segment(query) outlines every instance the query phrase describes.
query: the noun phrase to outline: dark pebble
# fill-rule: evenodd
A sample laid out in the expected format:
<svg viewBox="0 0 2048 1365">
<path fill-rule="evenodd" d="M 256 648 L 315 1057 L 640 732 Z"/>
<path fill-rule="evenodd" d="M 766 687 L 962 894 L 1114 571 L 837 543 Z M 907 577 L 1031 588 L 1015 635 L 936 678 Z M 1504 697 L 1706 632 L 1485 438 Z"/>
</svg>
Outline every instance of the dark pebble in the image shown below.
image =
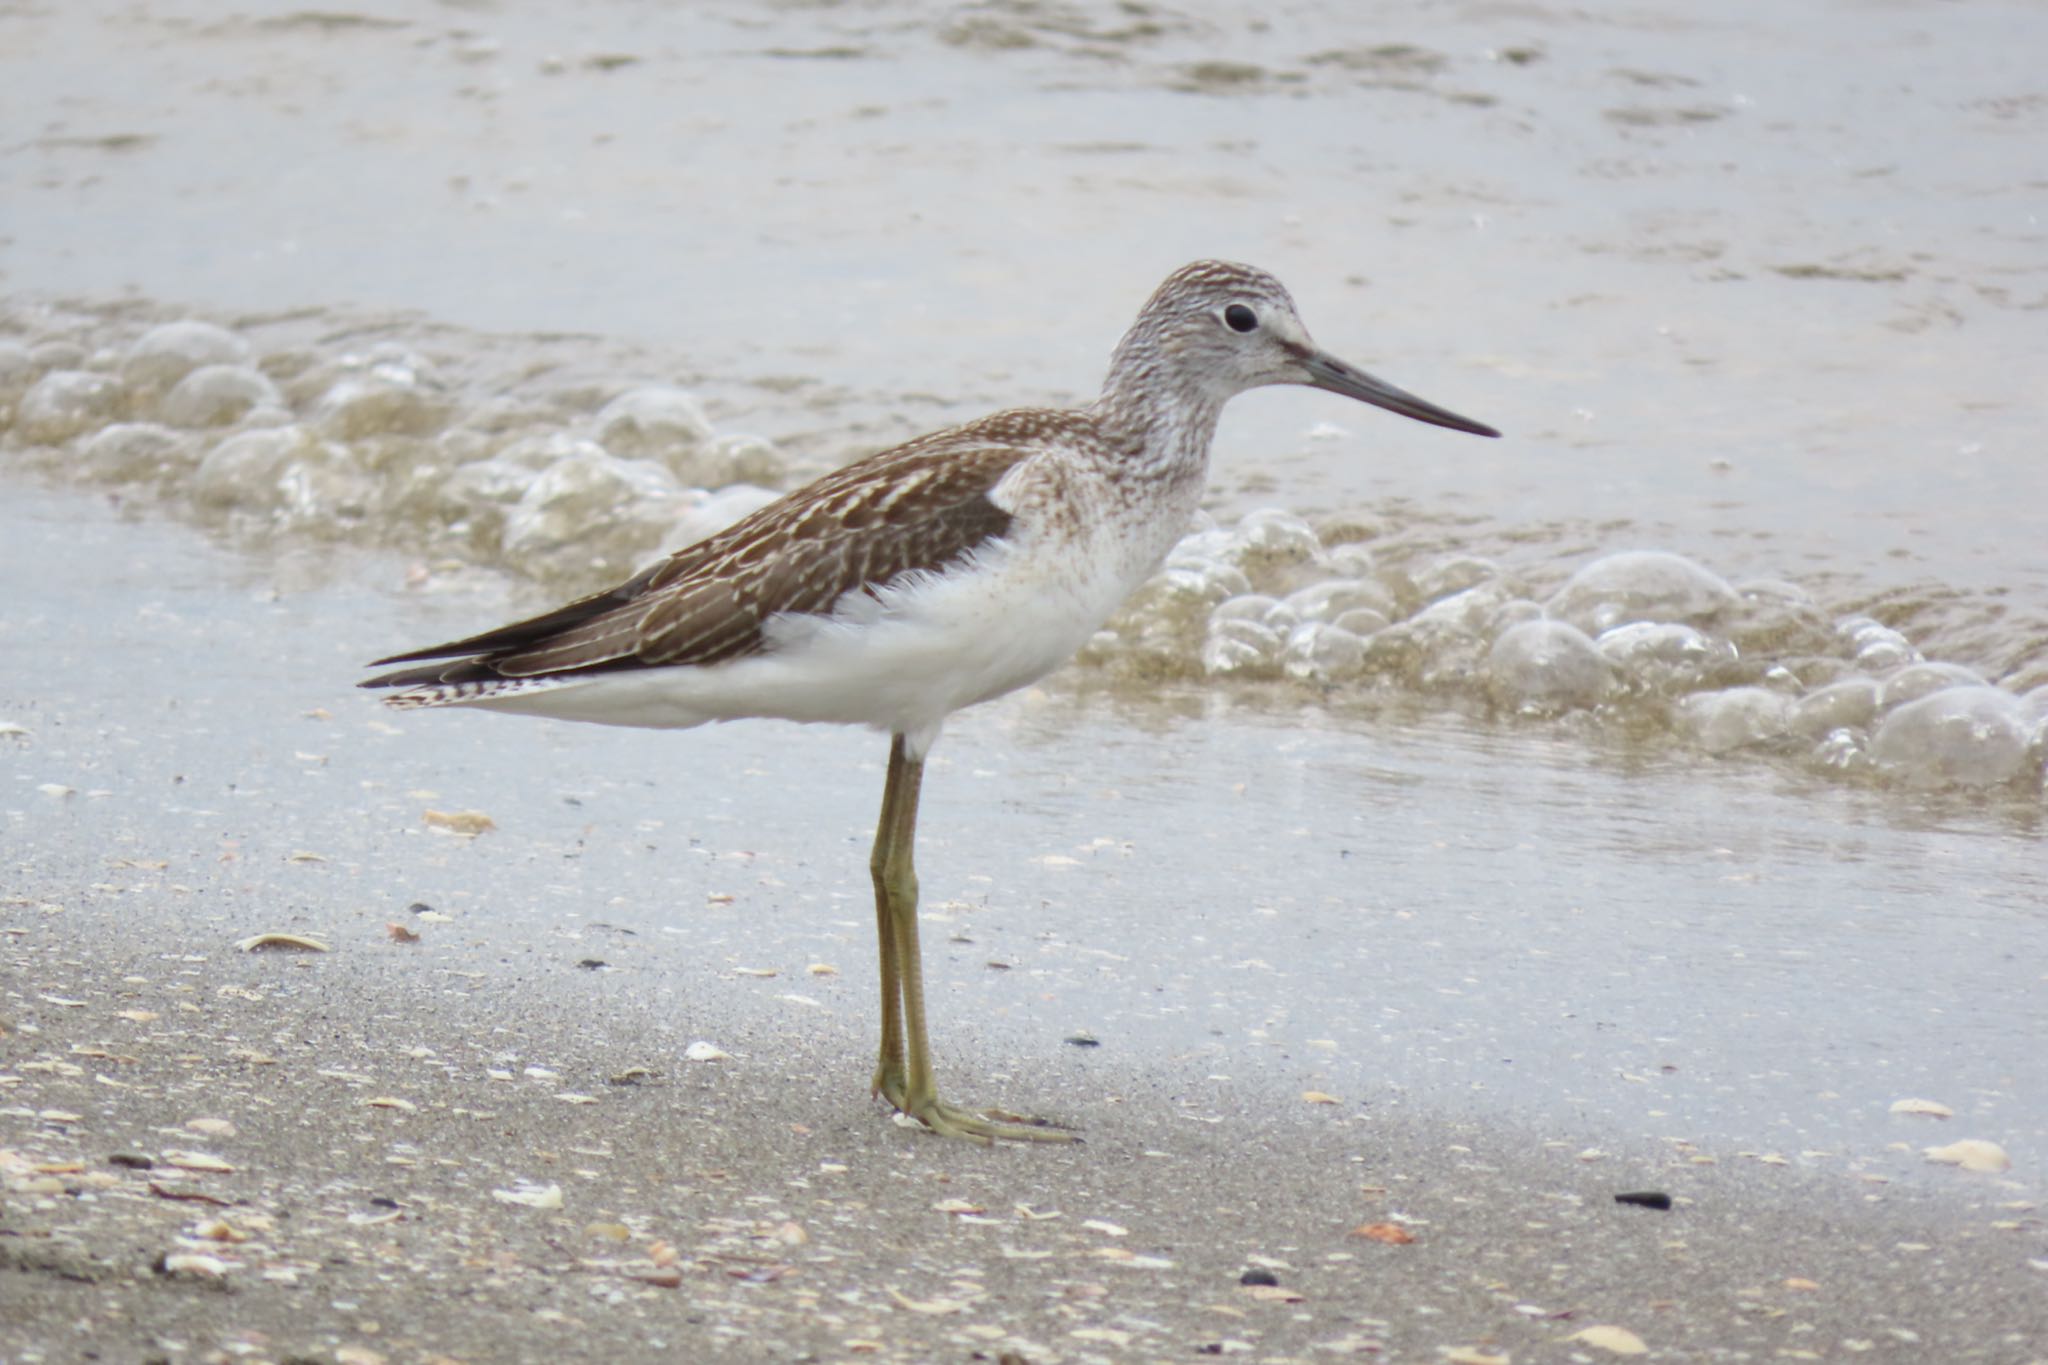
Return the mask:
<svg viewBox="0 0 2048 1365">
<path fill-rule="evenodd" d="M 427 903 L 415 901 L 407 907 L 409 913 L 418 914 L 433 913 L 433 907 Z"/>
<path fill-rule="evenodd" d="M 607 967 L 608 963 L 601 959 L 587 958 L 578 961 L 576 965 L 581 969 L 590 970 L 595 970 Z"/>
<path fill-rule="evenodd" d="M 1669 1194 L 1656 1191 L 1617 1193 L 1614 1197 L 1617 1203 L 1661 1210 L 1669 1210 L 1672 1206 L 1672 1199 Z"/>
<path fill-rule="evenodd" d="M 137 1153 L 118 1152 L 110 1154 L 107 1158 L 108 1163 L 115 1166 L 141 1170 L 153 1169 L 154 1161 L 149 1156 Z"/>
<path fill-rule="evenodd" d="M 1076 1034 L 1063 1040 L 1070 1045 L 1080 1047 L 1100 1047 L 1100 1040 L 1088 1034 Z"/>
<path fill-rule="evenodd" d="M 1277 1277 L 1272 1271 L 1260 1268 L 1246 1270 L 1241 1276 L 1239 1283 L 1244 1286 L 1278 1286 L 1279 1282 Z"/>
</svg>

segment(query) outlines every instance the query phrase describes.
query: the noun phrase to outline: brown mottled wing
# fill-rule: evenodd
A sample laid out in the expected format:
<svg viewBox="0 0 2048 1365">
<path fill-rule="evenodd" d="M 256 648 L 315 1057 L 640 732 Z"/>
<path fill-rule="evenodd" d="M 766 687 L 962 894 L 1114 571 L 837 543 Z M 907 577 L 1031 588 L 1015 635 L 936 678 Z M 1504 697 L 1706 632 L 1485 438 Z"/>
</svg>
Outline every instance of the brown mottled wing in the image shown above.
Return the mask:
<svg viewBox="0 0 2048 1365">
<path fill-rule="evenodd" d="M 999 416 L 872 455 L 808 485 L 705 540 L 683 549 L 615 588 L 484 634 L 378 661 L 448 660 L 371 678 L 363 686 L 402 686 L 721 662 L 761 650 L 764 623 L 781 612 L 823 612 L 848 591 L 885 584 L 906 573 L 940 568 L 1007 532 L 1011 518 L 987 496 L 1013 465 L 1031 451 Z"/>
</svg>

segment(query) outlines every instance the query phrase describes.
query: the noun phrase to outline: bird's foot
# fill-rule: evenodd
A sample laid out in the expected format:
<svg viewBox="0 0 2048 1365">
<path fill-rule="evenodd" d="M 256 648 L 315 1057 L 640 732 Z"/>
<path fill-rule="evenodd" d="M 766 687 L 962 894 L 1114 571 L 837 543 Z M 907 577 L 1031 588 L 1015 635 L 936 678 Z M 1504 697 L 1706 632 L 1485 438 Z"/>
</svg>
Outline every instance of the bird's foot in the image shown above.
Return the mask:
<svg viewBox="0 0 2048 1365">
<path fill-rule="evenodd" d="M 989 1143 L 999 1140 L 1021 1142 L 1078 1142 L 1082 1139 L 1072 1130 L 1046 1119 L 1018 1114 L 994 1108 L 977 1111 L 955 1106 L 933 1097 L 922 1105 L 908 1106 L 898 1105 L 898 1110 L 920 1123 L 928 1130 L 941 1136 L 958 1137 Z"/>
<path fill-rule="evenodd" d="M 939 1136 L 965 1138 L 990 1144 L 996 1141 L 1035 1142 L 1081 1142 L 1078 1133 L 1052 1121 L 993 1108 L 978 1111 L 959 1107 L 939 1099 L 935 1094 L 912 1095 L 900 1074 L 885 1066 L 876 1069 L 873 1092 L 883 1097 L 898 1111 Z"/>
</svg>

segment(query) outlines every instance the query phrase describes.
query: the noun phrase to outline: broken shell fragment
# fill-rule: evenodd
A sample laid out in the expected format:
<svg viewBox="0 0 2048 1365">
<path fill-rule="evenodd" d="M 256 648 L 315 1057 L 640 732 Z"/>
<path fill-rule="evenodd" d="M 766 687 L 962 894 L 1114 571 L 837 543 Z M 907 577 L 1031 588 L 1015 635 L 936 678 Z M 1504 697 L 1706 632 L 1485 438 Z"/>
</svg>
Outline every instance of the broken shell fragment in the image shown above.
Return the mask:
<svg viewBox="0 0 2048 1365">
<path fill-rule="evenodd" d="M 199 1253 L 177 1253 L 164 1255 L 155 1266 L 159 1273 L 172 1276 L 182 1275 L 196 1278 L 213 1279 L 222 1277 L 239 1264 L 207 1254 Z"/>
<path fill-rule="evenodd" d="M 1646 1355 L 1649 1348 L 1638 1335 L 1627 1329 L 1610 1325 L 1594 1325 L 1570 1336 L 1565 1339 L 1598 1348 L 1619 1355 Z"/>
<path fill-rule="evenodd" d="M 244 953 L 273 948 L 315 952 L 328 952 L 330 947 L 325 943 L 307 936 L 282 933 L 263 933 L 240 940 L 235 946 Z"/>
<path fill-rule="evenodd" d="M 492 1197 L 502 1203 L 547 1210 L 555 1210 L 563 1208 L 563 1195 L 560 1186 L 556 1184 L 541 1186 L 523 1182 L 511 1189 L 492 1189 Z"/>
<path fill-rule="evenodd" d="M 1923 1154 L 1929 1162 L 1959 1166 L 1963 1169 L 1977 1172 L 1998 1173 L 2010 1170 L 2012 1162 L 2004 1149 L 1996 1143 L 1974 1139 L 1964 1139 L 1945 1146 L 1926 1148 Z"/>
<path fill-rule="evenodd" d="M 209 1173 L 232 1173 L 236 1167 L 219 1157 L 209 1153 L 194 1151 L 172 1151 L 164 1154 L 164 1162 L 173 1167 L 191 1171 Z"/>
<path fill-rule="evenodd" d="M 1355 1227 L 1348 1235 L 1389 1245 L 1406 1245 L 1414 1242 L 1416 1238 L 1412 1232 L 1396 1223 L 1378 1222 Z"/>
<path fill-rule="evenodd" d="M 422 814 L 423 821 L 430 830 L 455 836 L 472 838 L 495 828 L 495 822 L 486 814 L 478 810 L 446 811 L 427 809 Z"/>
</svg>

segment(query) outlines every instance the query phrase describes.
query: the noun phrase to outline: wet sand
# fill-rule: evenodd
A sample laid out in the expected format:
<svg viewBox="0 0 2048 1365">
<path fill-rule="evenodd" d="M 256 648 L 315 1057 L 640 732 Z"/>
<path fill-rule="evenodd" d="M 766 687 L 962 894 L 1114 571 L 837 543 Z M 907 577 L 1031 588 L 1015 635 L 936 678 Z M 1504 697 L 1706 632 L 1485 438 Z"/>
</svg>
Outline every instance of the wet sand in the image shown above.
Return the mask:
<svg viewBox="0 0 2048 1365">
<path fill-rule="evenodd" d="M 370 653 L 494 612 L 503 603 L 410 601 L 348 584 L 399 581 L 396 565 L 240 561 L 171 526 L 121 523 L 99 502 L 11 486 L 6 501 L 9 688 L 7 946 L 0 1351 L 7 1359 L 612 1360 L 670 1358 L 1127 1360 L 1244 1353 L 1250 1359 L 1608 1359 L 1588 1328 L 1626 1328 L 1658 1359 L 2034 1360 L 2047 1340 L 2034 1100 L 1964 1082 L 1984 1032 L 1962 1019 L 1891 1073 L 1951 1086 L 1956 1120 L 1868 1115 L 1886 1091 L 1841 1056 L 1846 1091 L 1773 1116 L 1779 1067 L 1871 1046 L 1866 1020 L 1762 1021 L 1715 973 L 1642 958 L 1618 990 L 1592 933 L 1543 944 L 1525 976 L 1486 949 L 1523 911 L 1563 924 L 1607 901 L 1560 872 L 1515 894 L 1458 829 L 1431 845 L 1390 815 L 1379 850 L 1299 838 L 1321 795 L 1270 772 L 1147 793 L 1145 769 L 1171 771 L 1177 741 L 1059 696 L 1027 695 L 961 719 L 928 793 L 927 940 L 943 1084 L 1079 1126 L 1085 1146 L 977 1149 L 898 1127 L 864 1092 L 874 1014 L 864 862 L 883 746 L 857 733 L 747 725 L 657 738 L 466 716 L 391 724 L 344 686 Z M 1927 1166 L 1918 1147 L 1977 1135 L 1994 1118 L 2019 1167 L 2003 1177 Z M 1413 753 L 1366 738 L 1404 807 L 1470 810 L 1471 794 L 1411 779 Z M 1314 905 L 1338 891 L 1379 918 L 1334 941 Z M 475 808 L 497 824 L 473 839 L 432 831 L 423 812 Z M 2034 966 L 1977 986 L 1985 1017 L 2021 999 Z M 327 953 L 235 949 L 266 931 L 317 936 Z M 1921 945 L 1930 991 L 1958 1014 L 1980 1017 Z M 1239 829 L 1232 877 L 1200 855 Z M 1667 1191 L 1670 1211 L 1616 1204 L 1617 1192 Z M 1798 978 L 1751 987 L 1790 1005 Z M 1989 1043 L 1993 1069 L 2028 1065 Z M 699 1040 L 730 1055 L 687 1061 Z"/>
</svg>

